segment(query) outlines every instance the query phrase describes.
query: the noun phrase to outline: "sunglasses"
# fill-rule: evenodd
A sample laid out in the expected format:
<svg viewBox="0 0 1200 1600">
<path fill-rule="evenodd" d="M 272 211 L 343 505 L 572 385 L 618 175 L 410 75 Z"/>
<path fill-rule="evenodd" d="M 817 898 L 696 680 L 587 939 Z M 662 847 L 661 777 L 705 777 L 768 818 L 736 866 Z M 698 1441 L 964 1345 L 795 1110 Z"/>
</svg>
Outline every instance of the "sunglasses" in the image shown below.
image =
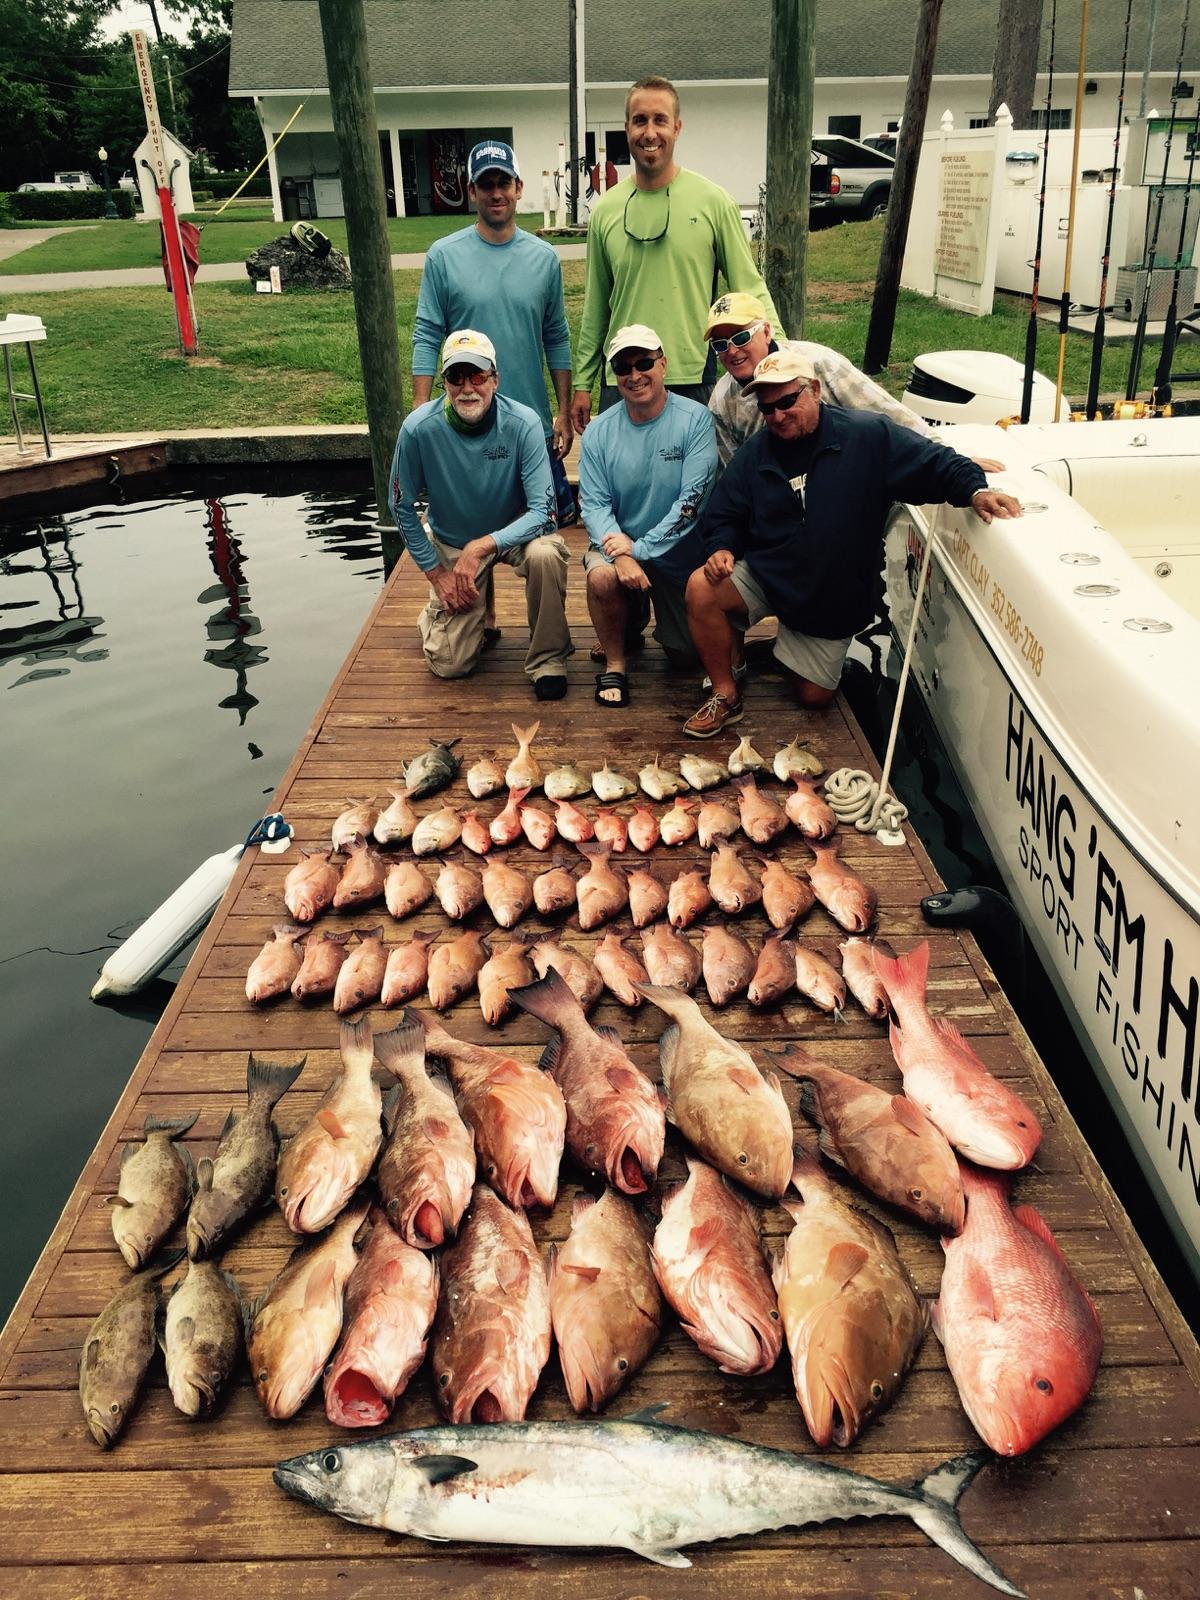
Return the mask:
<svg viewBox="0 0 1200 1600">
<path fill-rule="evenodd" d="M 467 365 L 457 365 L 446 369 L 443 374 L 444 381 L 449 385 L 459 387 L 469 384 L 480 387 L 496 375 L 494 371 L 481 369 Z"/>
<path fill-rule="evenodd" d="M 666 189 L 666 210 L 663 225 L 659 231 L 651 235 L 647 236 L 635 232 L 629 227 L 628 216 L 630 205 L 640 197 L 640 191 L 635 187 L 626 202 L 623 212 L 623 226 L 626 236 L 638 243 L 653 243 L 664 237 L 668 231 L 670 219 L 670 188 Z"/>
<path fill-rule="evenodd" d="M 715 354 L 722 355 L 731 347 L 742 348 L 748 344 L 758 331 L 765 327 L 764 323 L 760 321 L 747 328 L 740 330 L 728 338 L 714 338 L 709 341 L 711 348 Z"/>
<path fill-rule="evenodd" d="M 794 392 L 783 396 L 773 401 L 757 400 L 758 409 L 763 416 L 770 416 L 776 412 L 789 410 L 806 394 L 812 392 L 807 388 L 802 388 Z"/>
<path fill-rule="evenodd" d="M 616 376 L 622 378 L 630 376 L 635 370 L 643 373 L 651 370 L 662 357 L 659 355 L 643 357 L 629 362 L 619 362 L 615 360 L 612 363 L 612 370 Z"/>
</svg>

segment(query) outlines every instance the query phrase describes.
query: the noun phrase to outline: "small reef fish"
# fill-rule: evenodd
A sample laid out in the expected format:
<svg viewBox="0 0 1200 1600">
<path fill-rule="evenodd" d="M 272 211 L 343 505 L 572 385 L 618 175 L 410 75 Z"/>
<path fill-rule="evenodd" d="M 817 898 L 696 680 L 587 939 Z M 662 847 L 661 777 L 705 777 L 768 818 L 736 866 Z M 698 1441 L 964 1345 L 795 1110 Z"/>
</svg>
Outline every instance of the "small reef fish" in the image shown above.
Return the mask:
<svg viewBox="0 0 1200 1600">
<path fill-rule="evenodd" d="M 816 902 L 816 897 L 809 883 L 788 871 L 780 861 L 759 857 L 763 870 L 761 884 L 763 908 L 773 928 L 785 933 L 791 930 L 796 922 L 806 916 Z"/>
<path fill-rule="evenodd" d="M 328 1088 L 316 1113 L 288 1144 L 278 1159 L 275 1188 L 276 1200 L 290 1230 L 314 1234 L 329 1226 L 370 1172 L 382 1141 L 380 1089 L 372 1074 L 373 1054 L 371 1029 L 365 1018 L 353 1023 L 342 1020 L 339 1031 L 341 1069 Z"/>
<path fill-rule="evenodd" d="M 637 785 L 618 771 L 611 768 L 606 760 L 601 769 L 592 772 L 591 783 L 592 790 L 599 799 L 607 804 L 613 804 L 623 799 L 629 798 L 637 793 Z"/>
<path fill-rule="evenodd" d="M 477 799 L 483 799 L 505 787 L 504 769 L 494 757 L 482 757 L 472 765 L 467 774 L 467 783 L 470 794 Z"/>
<path fill-rule="evenodd" d="M 549 917 L 574 907 L 576 903 L 576 882 L 568 868 L 560 863 L 541 873 L 534 879 L 533 886 L 534 903 L 542 916 Z"/>
<path fill-rule="evenodd" d="M 312 937 L 306 943 L 300 969 L 291 987 L 291 993 L 298 1001 L 309 1001 L 333 993 L 340 970 L 347 956 L 346 944 L 350 936 L 348 932 L 328 932 L 320 939 Z"/>
<path fill-rule="evenodd" d="M 773 1004 L 784 998 L 794 988 L 796 972 L 795 960 L 796 944 L 780 931 L 763 942 L 747 992 L 749 1003 L 757 1007 Z"/>
<path fill-rule="evenodd" d="M 119 1288 L 86 1332 L 79 1363 L 79 1397 L 89 1432 L 101 1449 L 110 1449 L 124 1428 L 134 1408 L 157 1343 L 157 1329 L 161 1307 L 160 1279 L 179 1261 L 179 1252 L 156 1267 L 140 1273 Z"/>
<path fill-rule="evenodd" d="M 629 906 L 634 928 L 643 928 L 658 919 L 668 907 L 668 890 L 648 868 L 638 868 L 630 871 L 628 875 Z"/>
<path fill-rule="evenodd" d="M 678 794 L 688 786 L 685 779 L 679 774 L 672 772 L 661 765 L 661 757 L 656 755 L 653 762 L 645 764 L 639 771 L 639 783 L 644 792 L 652 799 L 660 802 L 673 797 Z"/>
<path fill-rule="evenodd" d="M 290 869 L 284 881 L 283 894 L 285 906 L 296 923 L 310 923 L 325 909 L 331 905 L 341 875 L 339 867 L 332 861 L 332 853 L 314 852 L 301 848 L 302 860 Z"/>
<path fill-rule="evenodd" d="M 747 989 L 756 967 L 756 956 L 747 943 L 737 934 L 720 924 L 704 928 L 702 938 L 702 971 L 709 998 L 714 1007 L 722 1007 Z"/>
<path fill-rule="evenodd" d="M 667 897 L 667 908 L 668 920 L 673 928 L 680 929 L 688 927 L 707 911 L 712 902 L 712 896 L 704 876 L 699 870 L 693 870 L 678 874 L 671 883 Z"/>
<path fill-rule="evenodd" d="M 636 850 L 642 853 L 649 853 L 660 840 L 660 829 L 657 817 L 648 807 L 638 804 L 634 809 L 629 821 L 627 830 L 628 840 Z"/>
<path fill-rule="evenodd" d="M 538 788 L 542 781 L 542 769 L 531 753 L 531 745 L 540 728 L 540 720 L 523 729 L 511 723 L 513 735 L 518 740 L 518 751 L 509 764 L 505 774 L 505 782 L 510 789 L 523 788 L 530 790 Z"/>
<path fill-rule="evenodd" d="M 597 947 L 593 957 L 593 963 L 608 989 L 621 1004 L 634 1008 L 642 1004 L 642 997 L 635 986 L 649 981 L 645 968 L 624 945 L 619 934 L 611 929 Z"/>
<path fill-rule="evenodd" d="M 366 906 L 383 895 L 387 864 L 377 851 L 372 848 L 364 836 L 357 835 L 344 847 L 347 859 L 332 901 L 334 909 Z"/>
<path fill-rule="evenodd" d="M 563 839 L 573 843 L 587 842 L 594 837 L 594 829 L 592 819 L 569 799 L 563 798 L 557 802 L 554 820 L 559 834 Z"/>
<path fill-rule="evenodd" d="M 484 1021 L 490 1026 L 499 1026 L 512 1009 L 511 991 L 533 983 L 535 975 L 525 940 L 515 940 L 507 946 L 494 952 L 480 970 L 477 980 L 479 1005 Z"/>
<path fill-rule="evenodd" d="M 455 1234 L 470 1199 L 476 1172 L 476 1158 L 472 1132 L 464 1123 L 445 1077 L 427 1071 L 425 1033 L 418 1020 L 406 1018 L 398 1027 L 375 1037 L 374 1051 L 382 1067 L 398 1081 L 402 1091 L 393 1108 L 388 1134 L 377 1171 L 377 1184 L 388 1222 L 409 1245 L 422 1250 L 436 1249 Z"/>
<path fill-rule="evenodd" d="M 738 781 L 738 807 L 742 829 L 751 840 L 760 845 L 766 845 L 786 831 L 788 824 L 788 819 L 784 811 L 772 797 L 759 790 L 753 774 L 745 774 Z"/>
<path fill-rule="evenodd" d="M 539 978 L 545 978 L 551 969 L 558 971 L 585 1010 L 590 1011 L 604 991 L 604 981 L 592 962 L 574 950 L 546 936 L 534 945 L 530 953 L 533 965 Z"/>
<path fill-rule="evenodd" d="M 422 817 L 412 835 L 411 844 L 414 855 L 421 856 L 441 853 L 453 847 L 461 837 L 462 819 L 456 808 L 446 805 Z"/>
<path fill-rule="evenodd" d="M 461 760 L 453 754 L 453 746 L 459 742 L 456 738 L 446 743 L 433 741 L 430 748 L 419 755 L 404 768 L 405 789 L 411 799 L 420 798 L 434 793 L 451 783 L 461 767 Z"/>
<path fill-rule="evenodd" d="M 535 849 L 544 851 L 552 846 L 558 831 L 555 818 L 539 806 L 524 800 L 518 807 L 518 812 L 521 828 L 529 844 Z"/>
<path fill-rule="evenodd" d="M 716 786 L 728 780 L 730 773 L 729 769 L 718 762 L 689 752 L 682 757 L 680 763 L 680 772 L 687 783 L 694 791 L 702 791 Z"/>
<path fill-rule="evenodd" d="M 462 823 L 461 839 L 465 848 L 479 855 L 486 855 L 491 849 L 493 844 L 487 819 L 483 818 L 477 810 L 471 809 L 463 814 Z"/>
<path fill-rule="evenodd" d="M 611 808 L 599 808 L 593 822 L 594 839 L 615 854 L 624 853 L 627 844 L 628 832 L 626 820 Z"/>
<path fill-rule="evenodd" d="M 176 1409 L 192 1419 L 210 1416 L 242 1355 L 244 1343 L 245 1303 L 235 1280 L 213 1260 L 190 1261 L 187 1274 L 167 1303 L 163 1344 L 168 1383 Z"/>
<path fill-rule="evenodd" d="M 123 1258 L 132 1271 L 140 1271 L 152 1258 L 190 1202 L 196 1177 L 190 1154 L 174 1142 L 193 1127 L 200 1113 L 178 1119 L 163 1119 L 150 1115 L 145 1120 L 143 1141 L 123 1147 L 117 1190 L 110 1203 L 112 1233 Z"/>
<path fill-rule="evenodd" d="M 698 823 L 695 813 L 697 802 L 693 799 L 680 796 L 675 799 L 674 806 L 665 813 L 659 823 L 661 842 L 668 846 L 679 846 L 697 835 Z"/>
<path fill-rule="evenodd" d="M 720 840 L 712 857 L 708 886 L 713 899 L 728 915 L 736 915 L 759 903 L 762 898 L 762 884 L 742 860 L 737 847 Z"/>
<path fill-rule="evenodd" d="M 524 916 L 533 902 L 532 884 L 523 872 L 500 861 L 490 859 L 483 868 L 482 877 L 483 896 L 494 919 L 501 928 L 510 929 Z"/>
<path fill-rule="evenodd" d="M 435 882 L 434 891 L 447 917 L 452 921 L 462 921 L 474 911 L 483 901 L 483 883 L 479 873 L 462 863 L 447 862 L 442 864 Z"/>
<path fill-rule="evenodd" d="M 743 736 L 732 752 L 727 762 L 729 773 L 737 777 L 747 772 L 756 773 L 765 770 L 768 765 L 766 758 L 759 753 L 752 744 L 748 736 Z"/>
<path fill-rule="evenodd" d="M 576 893 L 580 928 L 586 931 L 596 928 L 620 913 L 628 903 L 628 889 L 626 880 L 609 865 L 611 851 L 597 843 L 577 847 L 589 858 L 589 868 L 576 882 Z"/>
<path fill-rule="evenodd" d="M 677 988 L 686 991 L 692 989 L 700 978 L 702 965 L 700 953 L 683 934 L 660 922 L 642 931 L 641 940 L 645 967 L 652 985 Z"/>
<path fill-rule="evenodd" d="M 369 837 L 380 815 L 373 799 L 352 798 L 334 821 L 331 828 L 331 845 L 334 852 L 344 851 L 356 835 Z"/>
<path fill-rule="evenodd" d="M 552 801 L 577 798 L 591 791 L 591 779 L 578 765 L 567 763 L 553 769 L 544 776 L 543 789 L 548 799 Z"/>
<path fill-rule="evenodd" d="M 489 823 L 489 832 L 494 845 L 503 846 L 512 844 L 521 834 L 520 805 L 528 793 L 528 787 L 510 788 L 507 804 Z"/>
<path fill-rule="evenodd" d="M 831 807 L 817 792 L 814 783 L 795 777 L 794 788 L 784 804 L 787 817 L 800 832 L 808 839 L 824 840 L 833 836 L 837 828 L 837 818 Z"/>
<path fill-rule="evenodd" d="M 401 860 L 390 863 L 386 872 L 384 890 L 385 906 L 394 919 L 400 920 L 422 907 L 433 895 L 433 885 L 415 862 Z"/>
<path fill-rule="evenodd" d="M 846 988 L 840 973 L 820 952 L 797 941 L 795 948 L 795 981 L 797 989 L 822 1011 L 833 1014 L 841 1014 L 846 1004 Z"/>
<path fill-rule="evenodd" d="M 825 769 L 819 760 L 807 747 L 806 743 L 798 736 L 793 742 L 777 751 L 772 762 L 772 769 L 779 780 L 785 783 L 795 778 L 821 777 Z"/>
<path fill-rule="evenodd" d="M 888 1014 L 888 998 L 886 989 L 876 970 L 874 956 L 876 945 L 869 940 L 859 937 L 852 937 L 838 945 L 842 960 L 842 975 L 848 989 L 852 993 L 868 1016 L 875 1020 L 883 1020 Z M 877 946 L 883 954 L 894 959 L 896 953 L 888 946 L 882 943 Z"/>
<path fill-rule="evenodd" d="M 718 800 L 709 800 L 700 805 L 697 817 L 697 837 L 702 848 L 711 849 L 720 841 L 729 839 L 740 830 L 740 817 L 725 802 Z"/>
<path fill-rule="evenodd" d="M 878 904 L 878 893 L 838 859 L 839 843 L 835 840 L 827 844 L 812 842 L 810 846 L 816 858 L 808 869 L 809 879 L 816 897 L 839 925 L 848 933 L 865 934 L 873 922 Z"/>
<path fill-rule="evenodd" d="M 246 980 L 246 997 L 252 1004 L 261 1004 L 289 991 L 300 970 L 302 957 L 296 943 L 306 937 L 308 929 L 294 924 L 276 924 L 273 930 L 273 938 L 268 940 L 249 968 Z"/>
<path fill-rule="evenodd" d="M 430 1000 L 437 1010 L 443 1010 L 453 1005 L 475 988 L 478 974 L 491 952 L 481 932 L 465 930 L 458 938 L 435 947 L 430 954 L 427 977 L 427 987 Z"/>
<path fill-rule="evenodd" d="M 392 804 L 379 814 L 371 832 L 377 844 L 384 845 L 405 842 L 411 838 L 419 820 L 417 813 L 413 809 L 405 790 L 388 787 L 387 792 L 393 796 Z"/>
<path fill-rule="evenodd" d="M 380 1002 L 385 1008 L 403 1004 L 419 995 L 426 987 L 429 959 L 429 946 L 436 938 L 436 933 L 416 931 L 410 940 L 392 948 L 389 954 L 380 995 Z"/>
<path fill-rule="evenodd" d="M 355 930 L 358 942 L 348 954 L 337 975 L 333 999 L 333 1010 L 340 1015 L 354 1011 L 377 1000 L 381 993 L 389 954 L 383 942 L 383 927 L 372 928 Z"/>
</svg>

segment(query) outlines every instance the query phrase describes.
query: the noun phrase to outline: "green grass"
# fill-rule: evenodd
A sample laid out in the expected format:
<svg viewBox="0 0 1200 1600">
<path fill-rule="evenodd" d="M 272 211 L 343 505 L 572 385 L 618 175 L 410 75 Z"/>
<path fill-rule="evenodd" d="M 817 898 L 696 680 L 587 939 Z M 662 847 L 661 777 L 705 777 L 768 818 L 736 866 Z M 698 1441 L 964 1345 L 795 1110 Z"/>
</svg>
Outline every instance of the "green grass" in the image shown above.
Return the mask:
<svg viewBox="0 0 1200 1600">
<path fill-rule="evenodd" d="M 132 221 L 106 221 L 93 226 L 87 233 L 70 234 L 38 244 L 0 263 L 0 276 L 25 275 L 71 271 L 119 269 L 159 264 L 159 229 L 155 224 Z M 242 261 L 253 249 L 287 231 L 291 224 L 273 222 L 268 209 L 248 219 L 234 207 L 218 218 L 206 210 L 191 217 L 202 227 L 201 261 L 210 264 Z M 393 253 L 423 253 L 434 240 L 470 224 L 470 218 L 456 216 L 388 219 L 388 229 Z M 347 247 L 344 219 L 316 219 L 315 223 L 341 251 Z M 519 223 L 531 231 L 541 226 L 541 214 L 520 216 Z"/>
<path fill-rule="evenodd" d="M 77 291 L 0 298 L 0 316 L 12 310 L 39 315 L 47 325 L 48 339 L 37 351 L 52 433 L 359 423 L 365 419 L 352 295 L 348 293 L 257 295 L 248 281 L 196 286 L 201 353 L 195 362 L 179 357 L 171 301 L 160 287 Z M 831 345 L 857 363 L 862 357 L 882 227 L 874 222 L 823 231 L 810 240 L 808 337 Z M 1022 357 L 1028 303 L 1005 301 L 987 318 L 968 317 L 906 292 L 900 300 L 890 365 L 882 377 L 885 388 L 899 396 L 915 355 L 937 349 L 988 349 Z M 407 379 L 419 271 L 395 273 L 400 360 Z M 1086 388 L 1091 341 L 1072 333 L 1067 340 L 1066 390 L 1079 396 Z M 584 263 L 563 263 L 568 319 L 576 337 L 582 311 Z M 1123 392 L 1128 353 L 1125 345 L 1106 352 L 1101 389 Z M 1048 326 L 1039 338 L 1039 370 L 1054 376 L 1058 333 Z M 1148 348 L 1143 371 L 1151 372 L 1155 356 Z"/>
</svg>

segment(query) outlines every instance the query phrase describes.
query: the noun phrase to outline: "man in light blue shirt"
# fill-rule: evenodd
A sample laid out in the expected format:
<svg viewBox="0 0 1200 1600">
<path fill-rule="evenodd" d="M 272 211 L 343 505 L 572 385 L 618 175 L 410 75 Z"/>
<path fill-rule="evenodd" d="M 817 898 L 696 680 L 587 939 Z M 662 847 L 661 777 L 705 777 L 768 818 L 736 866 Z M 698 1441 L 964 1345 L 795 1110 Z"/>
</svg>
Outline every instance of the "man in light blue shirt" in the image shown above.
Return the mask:
<svg viewBox="0 0 1200 1600">
<path fill-rule="evenodd" d="M 540 420 L 529 408 L 497 392 L 500 380 L 496 350 L 485 334 L 466 328 L 449 334 L 441 355 L 445 392 L 413 411 L 400 428 L 390 478 L 390 508 L 410 554 L 433 590 L 417 621 L 426 660 L 435 676 L 454 679 L 474 671 L 485 645 L 485 616 L 494 562 L 504 561 L 525 581 L 530 642 L 524 665 L 539 700 L 560 700 L 567 691 L 566 661 L 573 648 L 564 609 L 569 554 L 556 530 L 554 493 Z M 429 503 L 424 526 L 416 504 L 423 495 Z"/>
<path fill-rule="evenodd" d="M 516 225 L 515 214 L 524 191 L 514 151 L 504 140 L 487 139 L 474 146 L 468 158 L 469 195 L 476 208 L 475 225 L 435 241 L 426 254 L 413 331 L 412 390 L 414 408 L 429 400 L 442 342 L 452 329 L 470 327 L 487 334 L 499 353 L 502 394 L 535 410 L 542 422 L 554 476 L 560 525 L 576 520 L 575 501 L 561 464 L 574 438 L 570 416 L 571 354 L 560 261 L 552 246 Z M 543 355 L 556 393 L 556 413 L 552 416 L 546 389 Z"/>
<path fill-rule="evenodd" d="M 696 658 L 687 623 L 684 595 L 688 578 L 705 557 L 696 530 L 697 518 L 717 470 L 717 451 L 714 422 L 704 405 L 666 390 L 666 358 L 656 331 L 642 325 L 630 325 L 614 334 L 607 351 L 622 403 L 601 413 L 582 436 L 579 465 L 581 508 L 590 543 L 584 559 L 588 605 L 599 643 L 592 655 L 606 664 L 596 681 L 596 700 L 618 708 L 629 703 L 626 655 L 648 620 L 650 599 L 656 616 L 655 636 L 674 665 L 689 666 Z"/>
</svg>

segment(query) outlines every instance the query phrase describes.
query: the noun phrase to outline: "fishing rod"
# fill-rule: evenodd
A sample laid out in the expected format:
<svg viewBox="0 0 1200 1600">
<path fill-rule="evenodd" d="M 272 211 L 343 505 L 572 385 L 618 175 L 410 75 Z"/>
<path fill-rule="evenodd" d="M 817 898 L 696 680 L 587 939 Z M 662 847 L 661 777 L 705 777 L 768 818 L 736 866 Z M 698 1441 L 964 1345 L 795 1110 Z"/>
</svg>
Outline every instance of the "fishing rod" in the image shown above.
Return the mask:
<svg viewBox="0 0 1200 1600">
<path fill-rule="evenodd" d="M 1074 116 L 1074 132 L 1063 287 L 1060 306 L 1059 335 L 1054 421 L 1060 420 L 1067 336 L 1069 329 L 1070 283 L 1074 236 L 1080 145 L 1082 126 L 1086 48 L 1089 20 L 1089 0 L 1083 0 L 1081 11 L 1081 25 Z"/>
<path fill-rule="evenodd" d="M 1184 53 L 1190 12 L 1190 0 L 1185 0 L 1177 67 L 1171 94 L 1171 113 L 1165 140 L 1162 178 L 1157 193 L 1155 217 L 1145 269 L 1146 276 L 1138 320 L 1133 342 L 1125 395 L 1127 402 L 1136 398 L 1144 347 L 1159 235 L 1163 212 L 1180 82 L 1182 78 Z"/>
<path fill-rule="evenodd" d="M 1171 299 L 1168 310 L 1159 362 L 1154 381 L 1154 400 L 1168 405 L 1172 397 L 1172 369 L 1178 334 L 1178 299 L 1187 239 L 1187 228 L 1198 147 L 1200 143 L 1200 101 L 1198 101 L 1191 132 L 1187 179 L 1177 245 Z"/>
<path fill-rule="evenodd" d="M 1128 52 L 1134 0 L 1128 0 L 1125 22 L 1123 51 L 1121 63 L 1112 171 L 1109 191 L 1098 306 L 1093 338 L 1085 414 L 1089 419 L 1097 416 L 1099 386 L 1104 346 L 1111 245 L 1121 146 Z"/>
<path fill-rule="evenodd" d="M 1047 70 L 1048 80 L 1041 168 L 1041 189 L 1038 202 L 1038 216 L 1031 293 L 1031 307 L 1026 336 L 1020 422 L 1026 425 L 1030 419 L 1036 353 L 1038 305 L 1041 270 L 1049 143 L 1054 77 L 1054 56 L 1056 32 L 1056 12 L 1057 0 L 1052 0 Z"/>
</svg>

